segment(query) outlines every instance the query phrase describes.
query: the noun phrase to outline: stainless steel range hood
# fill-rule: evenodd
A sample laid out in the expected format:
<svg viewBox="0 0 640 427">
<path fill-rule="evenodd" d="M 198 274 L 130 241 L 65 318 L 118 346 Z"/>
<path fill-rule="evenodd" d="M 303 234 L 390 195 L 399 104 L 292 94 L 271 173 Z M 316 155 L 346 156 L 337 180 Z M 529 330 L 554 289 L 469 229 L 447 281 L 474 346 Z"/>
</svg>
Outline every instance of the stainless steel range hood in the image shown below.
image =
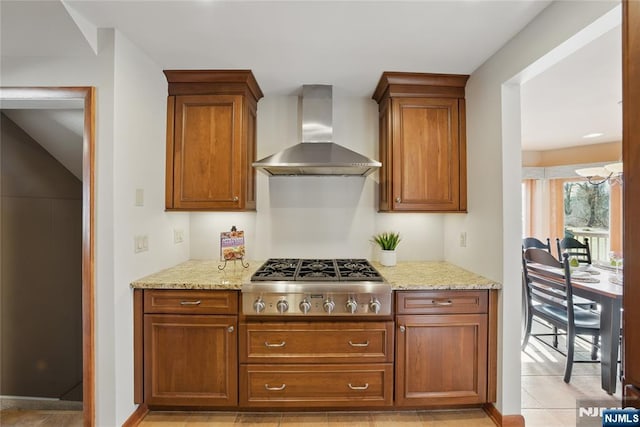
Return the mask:
<svg viewBox="0 0 640 427">
<path fill-rule="evenodd" d="M 282 175 L 313 175 L 366 176 L 381 167 L 381 163 L 337 144 L 332 141 L 332 85 L 303 85 L 302 104 L 302 143 L 293 146 L 255 162 L 253 166 L 271 176 Z"/>
</svg>

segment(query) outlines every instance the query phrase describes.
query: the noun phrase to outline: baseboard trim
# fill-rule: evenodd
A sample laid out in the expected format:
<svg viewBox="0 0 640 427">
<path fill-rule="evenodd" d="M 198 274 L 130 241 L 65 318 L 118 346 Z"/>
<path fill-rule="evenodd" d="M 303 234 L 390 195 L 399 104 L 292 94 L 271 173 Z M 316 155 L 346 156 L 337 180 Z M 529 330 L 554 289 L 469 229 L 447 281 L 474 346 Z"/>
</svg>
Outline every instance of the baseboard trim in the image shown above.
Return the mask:
<svg viewBox="0 0 640 427">
<path fill-rule="evenodd" d="M 483 408 L 484 410 L 494 423 L 499 427 L 525 427 L 525 418 L 521 415 L 507 415 L 503 416 L 492 403 L 487 403 Z"/>
<path fill-rule="evenodd" d="M 139 425 L 147 414 L 149 413 L 149 409 L 145 403 L 139 405 L 137 409 L 133 412 L 123 424 L 122 427 L 135 427 Z"/>
</svg>

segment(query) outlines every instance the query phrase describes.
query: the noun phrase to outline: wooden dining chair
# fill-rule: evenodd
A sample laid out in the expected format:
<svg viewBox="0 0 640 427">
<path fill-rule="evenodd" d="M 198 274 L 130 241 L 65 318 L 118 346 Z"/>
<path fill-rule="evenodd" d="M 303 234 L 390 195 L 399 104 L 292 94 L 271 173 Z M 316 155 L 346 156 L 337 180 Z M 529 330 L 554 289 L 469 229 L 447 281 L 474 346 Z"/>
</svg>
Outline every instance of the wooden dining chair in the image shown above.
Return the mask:
<svg viewBox="0 0 640 427">
<path fill-rule="evenodd" d="M 527 237 L 523 239 L 522 244 L 523 250 L 530 248 L 535 248 L 546 249 L 551 254 L 551 248 L 550 239 L 546 237 L 546 243 L 534 237 Z"/>
<path fill-rule="evenodd" d="M 546 243 L 534 237 L 523 238 L 522 244 L 523 250 L 534 248 L 544 249 L 550 253 L 552 253 L 550 239 L 546 237 Z M 597 309 L 597 303 L 587 299 L 579 297 L 574 297 L 574 304 L 586 309 Z M 553 337 L 552 344 L 554 348 L 558 349 L 558 331 L 556 327 L 553 327 Z M 526 304 L 526 297 L 525 300 L 525 306 L 523 312 L 526 314 L 527 309 Z M 523 280 L 523 286 L 525 283 L 523 278 Z M 524 290 L 524 291 L 526 295 L 526 290 Z"/>
<path fill-rule="evenodd" d="M 599 313 L 575 305 L 571 282 L 571 275 L 568 260 L 568 255 L 563 255 L 563 262 L 559 262 L 553 255 L 543 249 L 533 248 L 524 250 L 522 259 L 525 278 L 528 308 L 525 334 L 522 345 L 522 350 L 527 346 L 531 333 L 532 318 L 537 316 L 558 329 L 566 332 L 566 359 L 564 380 L 567 384 L 570 380 L 574 358 L 575 339 L 577 335 L 588 335 L 592 337 L 592 348 L 591 355 L 592 359 L 597 355 L 598 341 L 600 333 L 600 317 Z"/>
<path fill-rule="evenodd" d="M 567 253 L 569 257 L 576 257 L 580 263 L 592 264 L 591 252 L 590 251 L 589 239 L 585 237 L 583 243 L 576 239 L 569 237 L 561 239 L 556 238 L 556 244 L 557 248 L 558 260 L 562 262 L 564 253 Z"/>
</svg>

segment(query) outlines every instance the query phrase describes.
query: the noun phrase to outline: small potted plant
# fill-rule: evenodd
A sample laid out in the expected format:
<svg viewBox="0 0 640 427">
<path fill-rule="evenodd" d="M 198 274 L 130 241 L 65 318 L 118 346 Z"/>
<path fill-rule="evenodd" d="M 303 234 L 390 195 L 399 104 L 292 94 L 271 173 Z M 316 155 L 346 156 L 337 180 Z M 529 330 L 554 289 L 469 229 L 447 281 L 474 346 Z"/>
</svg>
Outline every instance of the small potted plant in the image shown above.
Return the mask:
<svg viewBox="0 0 640 427">
<path fill-rule="evenodd" d="M 384 266 L 392 266 L 396 265 L 396 252 L 395 250 L 401 240 L 399 233 L 395 232 L 385 232 L 374 235 L 372 241 L 376 243 L 380 247 L 381 251 L 380 256 L 380 263 Z"/>
</svg>

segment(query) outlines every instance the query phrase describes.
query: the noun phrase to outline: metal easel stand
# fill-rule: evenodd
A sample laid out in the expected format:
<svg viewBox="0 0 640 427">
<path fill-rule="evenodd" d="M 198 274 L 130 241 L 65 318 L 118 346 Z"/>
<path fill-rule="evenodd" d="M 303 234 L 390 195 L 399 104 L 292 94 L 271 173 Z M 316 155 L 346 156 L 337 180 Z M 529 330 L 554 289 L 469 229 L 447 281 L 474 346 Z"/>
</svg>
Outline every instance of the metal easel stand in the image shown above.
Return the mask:
<svg viewBox="0 0 640 427">
<path fill-rule="evenodd" d="M 246 269 L 247 268 L 249 267 L 249 263 L 248 262 L 246 263 L 245 264 L 244 259 L 243 257 L 239 259 L 230 260 L 234 262 L 234 269 L 236 265 L 236 262 L 239 260 L 241 264 L 242 267 Z M 223 265 L 218 265 L 218 269 L 222 271 L 223 270 L 226 268 L 228 260 L 225 259 Z"/>
</svg>

